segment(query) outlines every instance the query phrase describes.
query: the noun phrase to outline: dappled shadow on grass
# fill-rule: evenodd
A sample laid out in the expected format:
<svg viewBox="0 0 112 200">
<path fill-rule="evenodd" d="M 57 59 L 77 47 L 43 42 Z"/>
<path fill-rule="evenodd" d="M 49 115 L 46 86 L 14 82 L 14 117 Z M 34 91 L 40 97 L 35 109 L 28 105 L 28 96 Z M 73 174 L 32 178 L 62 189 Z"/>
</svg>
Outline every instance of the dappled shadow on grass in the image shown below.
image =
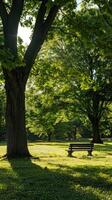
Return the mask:
<svg viewBox="0 0 112 200">
<path fill-rule="evenodd" d="M 44 145 L 49 146 L 54 146 L 54 145 L 58 147 L 65 147 L 69 145 L 69 142 L 38 142 L 34 143 L 30 143 L 29 146 L 46 146 Z"/>
<path fill-rule="evenodd" d="M 63 169 L 63 173 L 66 174 L 73 175 L 74 173 L 73 180 L 74 178 L 74 183 L 79 184 L 83 187 L 85 187 L 89 186 L 95 189 L 99 189 L 106 192 L 109 191 L 111 192 L 112 188 L 112 168 L 98 167 L 100 166 L 96 167 L 87 166 L 79 167 L 81 166 L 75 167 L 70 167 L 62 165 L 58 165 L 58 171 L 60 171 L 60 169 Z M 62 174 L 62 171 L 61 172 Z"/>
<path fill-rule="evenodd" d="M 4 200 L 14 199 L 19 200 L 75 200 L 99 200 L 101 199 L 95 191 L 97 189 L 99 189 L 102 194 L 102 191 L 109 191 L 111 188 L 111 184 L 99 175 L 100 171 L 101 172 L 99 168 L 92 168 L 94 167 L 86 168 L 88 167 L 84 168 L 79 167 L 75 168 L 70 168 L 66 166 L 59 165 L 59 169 L 48 169 L 47 167 L 43 168 L 38 165 L 37 166 L 38 160 L 36 163 L 32 163 L 32 161 L 28 159 L 22 159 L 14 160 L 9 160 L 9 162 L 11 167 L 9 168 L 4 168 L 0 169 L 0 198 Z M 79 175 L 81 176 L 77 176 L 77 173 L 81 174 Z"/>
<path fill-rule="evenodd" d="M 95 150 L 99 149 L 97 150 L 102 151 L 109 152 L 107 151 L 112 152 L 112 143 L 110 144 L 105 143 L 103 144 L 97 144 L 99 145 L 95 146 Z"/>
</svg>

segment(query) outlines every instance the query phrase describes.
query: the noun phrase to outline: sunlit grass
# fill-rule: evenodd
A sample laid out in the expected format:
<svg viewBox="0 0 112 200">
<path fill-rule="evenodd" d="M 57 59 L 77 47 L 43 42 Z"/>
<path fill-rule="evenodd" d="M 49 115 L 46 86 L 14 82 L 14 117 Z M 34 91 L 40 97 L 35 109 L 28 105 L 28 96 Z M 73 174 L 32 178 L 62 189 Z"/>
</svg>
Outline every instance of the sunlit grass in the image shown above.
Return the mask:
<svg viewBox="0 0 112 200">
<path fill-rule="evenodd" d="M 49 200 L 108 200 L 112 200 L 112 142 L 106 142 L 102 145 L 95 145 L 93 153 L 93 157 L 87 157 L 87 152 L 78 152 L 74 153 L 72 158 L 67 157 L 67 153 L 68 143 L 41 143 L 29 143 L 29 149 L 33 156 L 38 157 L 37 159 L 32 158 L 31 160 L 26 159 L 10 160 L 11 161 L 0 159 L 0 200 Z M 5 155 L 6 148 L 6 144 L 0 144 L 0 156 Z"/>
</svg>

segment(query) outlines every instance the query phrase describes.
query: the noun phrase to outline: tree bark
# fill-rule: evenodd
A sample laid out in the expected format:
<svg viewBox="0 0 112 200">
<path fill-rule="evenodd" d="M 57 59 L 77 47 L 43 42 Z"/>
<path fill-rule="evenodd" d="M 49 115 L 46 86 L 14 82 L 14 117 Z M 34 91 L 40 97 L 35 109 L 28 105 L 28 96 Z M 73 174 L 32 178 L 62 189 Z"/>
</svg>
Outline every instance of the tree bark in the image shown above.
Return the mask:
<svg viewBox="0 0 112 200">
<path fill-rule="evenodd" d="M 92 97 L 92 103 L 91 108 L 88 113 L 88 117 L 91 122 L 92 126 L 93 137 L 92 142 L 93 143 L 103 143 L 103 140 L 102 142 L 100 133 L 99 128 L 101 117 L 101 107 L 102 103 L 100 106 L 100 97 L 98 92 L 94 92 L 93 90 Z"/>
<path fill-rule="evenodd" d="M 96 118 L 96 120 L 91 121 L 92 125 L 92 129 L 93 135 L 92 143 L 103 143 L 103 140 L 102 142 L 99 130 L 99 122 Z"/>
<path fill-rule="evenodd" d="M 14 73 L 14 76 L 12 71 L 7 73 L 11 75 L 5 76 L 5 80 L 6 96 L 6 121 L 7 139 L 7 156 L 8 158 L 15 157 L 29 157 L 30 155 L 27 146 L 27 139 L 25 125 L 25 85 L 21 78 L 18 79 L 17 77 L 17 73 Z M 16 71 L 17 70 L 13 71 L 16 72 Z"/>
</svg>

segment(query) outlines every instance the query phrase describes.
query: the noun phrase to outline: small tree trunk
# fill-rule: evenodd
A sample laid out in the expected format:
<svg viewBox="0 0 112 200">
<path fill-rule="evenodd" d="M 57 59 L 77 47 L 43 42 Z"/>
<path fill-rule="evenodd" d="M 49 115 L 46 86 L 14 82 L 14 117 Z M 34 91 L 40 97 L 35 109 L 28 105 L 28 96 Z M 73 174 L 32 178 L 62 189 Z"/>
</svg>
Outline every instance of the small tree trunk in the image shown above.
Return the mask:
<svg viewBox="0 0 112 200">
<path fill-rule="evenodd" d="M 25 87 L 21 80 L 17 80 L 16 76 L 10 79 L 9 77 L 7 78 L 6 79 L 6 85 L 5 83 L 6 90 L 6 121 L 7 139 L 7 157 L 26 157 L 30 156 L 27 146 L 27 140 L 25 126 Z"/>
<path fill-rule="evenodd" d="M 77 128 L 75 126 L 74 131 L 73 137 L 75 141 L 76 140 Z"/>
<path fill-rule="evenodd" d="M 51 140 L 51 137 L 52 133 L 50 133 L 52 132 L 48 133 L 48 142 L 52 141 Z"/>
<path fill-rule="evenodd" d="M 68 140 L 71 141 L 72 139 L 71 131 L 70 133 L 68 130 L 67 134 L 68 136 Z"/>
<path fill-rule="evenodd" d="M 92 128 L 93 136 L 92 143 L 103 143 L 103 140 L 102 142 L 101 137 L 99 131 L 99 121 L 98 120 L 94 120 L 90 123 L 92 123 Z"/>
</svg>

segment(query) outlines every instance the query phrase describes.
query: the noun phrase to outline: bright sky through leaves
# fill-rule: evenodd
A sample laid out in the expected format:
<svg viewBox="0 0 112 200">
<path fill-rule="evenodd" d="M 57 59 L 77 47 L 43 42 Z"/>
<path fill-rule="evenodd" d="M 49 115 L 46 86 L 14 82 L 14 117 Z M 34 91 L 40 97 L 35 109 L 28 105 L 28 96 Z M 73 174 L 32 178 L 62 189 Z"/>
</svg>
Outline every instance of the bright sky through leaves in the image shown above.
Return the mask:
<svg viewBox="0 0 112 200">
<path fill-rule="evenodd" d="M 30 37 L 31 33 L 30 28 L 20 27 L 19 25 L 18 34 L 23 40 L 24 44 L 26 44 L 26 45 L 30 43 Z M 83 0 L 77 0 L 77 4 L 79 5 L 82 1 Z"/>
<path fill-rule="evenodd" d="M 31 32 L 30 28 L 27 28 L 19 26 L 18 33 L 19 36 L 23 39 L 24 43 L 25 44 L 29 44 L 30 40 L 30 36 Z"/>
</svg>

